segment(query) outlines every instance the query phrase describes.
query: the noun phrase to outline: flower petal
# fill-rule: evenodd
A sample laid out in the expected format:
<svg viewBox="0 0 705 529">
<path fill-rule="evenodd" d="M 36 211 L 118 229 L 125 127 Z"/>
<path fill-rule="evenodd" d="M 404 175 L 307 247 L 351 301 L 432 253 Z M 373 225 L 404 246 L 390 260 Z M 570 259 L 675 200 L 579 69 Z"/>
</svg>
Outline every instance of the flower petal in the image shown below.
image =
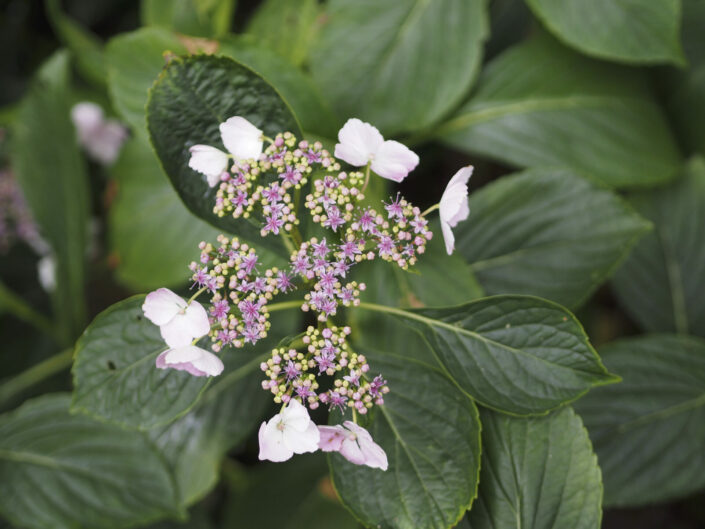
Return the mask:
<svg viewBox="0 0 705 529">
<path fill-rule="evenodd" d="M 396 182 L 400 182 L 419 164 L 419 157 L 412 151 L 402 144 L 392 140 L 388 140 L 383 143 L 375 154 L 371 167 L 374 172 L 384 178 L 392 180 Z"/>
<path fill-rule="evenodd" d="M 348 434 L 346 438 L 343 442 L 339 451 L 340 454 L 353 464 L 361 465 L 365 465 L 365 458 L 353 434 Z"/>
<path fill-rule="evenodd" d="M 192 365 L 198 370 L 208 376 L 218 376 L 224 371 L 224 365 L 222 361 L 219 357 L 212 353 L 201 348 L 201 356 L 192 362 Z"/>
<path fill-rule="evenodd" d="M 466 220 L 469 214 L 468 193 L 467 184 L 472 174 L 473 170 L 473 166 L 467 166 L 459 170 L 452 178 L 449 182 L 441 198 L 439 212 L 441 220 L 447 222 L 451 227 L 455 227 L 459 221 Z"/>
<path fill-rule="evenodd" d="M 441 220 L 440 225 L 441 223 L 441 228 L 444 239 L 446 250 L 449 256 L 453 253 L 455 240 L 454 235 L 450 226 L 447 222 Z"/>
<path fill-rule="evenodd" d="M 183 316 L 177 315 L 167 323 L 159 327 L 161 336 L 169 347 L 174 348 L 181 348 L 190 345 L 194 338 L 190 330 L 184 324 Z"/>
<path fill-rule="evenodd" d="M 258 458 L 261 460 L 269 460 L 275 462 L 280 462 L 288 460 L 293 456 L 294 452 L 284 444 L 284 432 L 277 427 L 281 419 L 281 415 L 276 415 L 268 422 L 263 422 L 260 427 L 258 434 L 259 445 L 260 449 Z"/>
<path fill-rule="evenodd" d="M 388 467 L 388 460 L 385 452 L 380 446 L 375 443 L 367 430 L 350 421 L 344 421 L 345 427 L 353 433 L 356 437 L 357 444 L 364 460 L 362 464 L 374 468 L 379 468 L 386 471 Z"/>
<path fill-rule="evenodd" d="M 170 290 L 165 288 L 159 288 L 158 290 L 151 292 L 147 295 L 143 304 L 142 309 L 146 317 L 153 323 L 159 326 L 167 324 L 170 321 L 182 310 L 187 306 L 186 301 Z"/>
<path fill-rule="evenodd" d="M 384 140 L 379 130 L 370 124 L 354 118 L 348 120 L 340 130 L 338 134 L 339 143 L 335 147 L 335 157 L 340 159 L 353 166 L 359 167 L 367 165 L 371 158 L 383 144 Z"/>
<path fill-rule="evenodd" d="M 287 429 L 291 429 L 295 431 L 302 432 L 306 431 L 311 421 L 308 413 L 305 407 L 297 399 L 292 399 L 281 413 Z"/>
<path fill-rule="evenodd" d="M 227 150 L 237 159 L 257 159 L 263 151 L 263 132 L 243 117 L 235 116 L 230 118 L 219 126 L 222 140 Z"/>
<path fill-rule="evenodd" d="M 90 137 L 92 132 L 102 125 L 104 118 L 104 114 L 102 109 L 98 104 L 86 101 L 78 103 L 71 108 L 71 119 L 76 129 L 81 144 Z"/>
<path fill-rule="evenodd" d="M 210 332 L 210 324 L 206 310 L 201 304 L 196 301 L 192 301 L 186 309 L 183 315 L 181 314 L 177 315 L 176 318 L 181 320 L 183 325 L 186 327 L 191 334 L 193 339 L 202 337 Z"/>
<path fill-rule="evenodd" d="M 226 153 L 214 147 L 206 145 L 194 145 L 189 150 L 191 154 L 189 161 L 189 167 L 200 173 L 206 175 L 210 187 L 214 187 L 223 172 L 227 171 L 228 165 L 228 157 Z"/>
<path fill-rule="evenodd" d="M 192 345 L 171 349 L 160 354 L 157 358 L 156 363 L 156 367 L 162 369 L 169 368 L 186 371 L 192 375 L 197 376 L 214 376 L 220 374 L 224 368 L 219 358 L 208 351 Z"/>
<path fill-rule="evenodd" d="M 294 453 L 299 454 L 317 451 L 319 447 L 320 435 L 318 428 L 313 421 L 309 421 L 308 427 L 303 432 L 301 431 L 291 429 L 287 423 L 284 432 L 284 442 L 286 446 L 293 450 Z"/>
<path fill-rule="evenodd" d="M 340 425 L 336 425 L 334 426 L 318 426 L 319 432 L 320 434 L 319 447 L 323 452 L 339 451 L 345 438 L 346 432 L 344 428 Z"/>
</svg>

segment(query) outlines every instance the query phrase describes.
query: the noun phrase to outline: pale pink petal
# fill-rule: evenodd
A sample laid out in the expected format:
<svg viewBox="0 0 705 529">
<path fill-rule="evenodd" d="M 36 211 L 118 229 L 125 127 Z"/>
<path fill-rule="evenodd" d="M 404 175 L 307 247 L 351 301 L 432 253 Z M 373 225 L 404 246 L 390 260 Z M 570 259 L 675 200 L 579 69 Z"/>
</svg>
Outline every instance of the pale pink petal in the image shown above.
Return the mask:
<svg viewBox="0 0 705 529">
<path fill-rule="evenodd" d="M 183 316 L 177 315 L 167 323 L 159 327 L 161 335 L 168 346 L 172 348 L 180 348 L 191 344 L 194 338 L 190 330 L 184 325 Z"/>
<path fill-rule="evenodd" d="M 400 182 L 419 164 L 419 157 L 412 151 L 402 144 L 392 140 L 388 140 L 383 143 L 375 154 L 371 166 L 372 170 L 378 175 L 396 182 Z"/>
<path fill-rule="evenodd" d="M 237 116 L 230 118 L 219 126 L 222 140 L 227 150 L 237 159 L 257 159 L 262 152 L 263 146 L 263 132 L 243 117 Z"/>
<path fill-rule="evenodd" d="M 170 349 L 160 354 L 157 358 L 156 363 L 156 367 L 162 369 L 168 368 L 185 371 L 195 376 L 207 376 L 207 373 L 203 371 L 194 365 L 194 361 L 198 360 L 203 350 L 194 346 L 187 346 L 182 348 Z"/>
<path fill-rule="evenodd" d="M 207 312 L 201 304 L 196 301 L 192 301 L 183 314 L 179 314 L 175 317 L 180 320 L 186 329 L 191 333 L 192 339 L 199 338 L 206 335 L 210 332 L 210 325 Z"/>
<path fill-rule="evenodd" d="M 284 431 L 284 444 L 296 454 L 300 454 L 308 452 L 314 452 L 318 450 L 320 438 L 320 434 L 316 425 L 311 420 L 304 431 L 295 430 L 289 427 L 288 422 Z"/>
<path fill-rule="evenodd" d="M 114 120 L 108 120 L 94 130 L 82 143 L 89 157 L 103 165 L 112 165 L 118 157 L 123 144 L 127 137 L 127 130 L 118 122 Z"/>
<path fill-rule="evenodd" d="M 206 145 L 194 145 L 189 150 L 191 154 L 189 161 L 189 167 L 200 173 L 206 175 L 210 187 L 214 187 L 219 180 L 222 173 L 228 169 L 228 157 L 226 153 L 214 147 Z"/>
<path fill-rule="evenodd" d="M 284 444 L 284 432 L 278 428 L 278 424 L 282 420 L 280 415 L 276 415 L 268 422 L 263 422 L 260 427 L 258 434 L 259 445 L 260 449 L 258 458 L 261 460 L 269 460 L 275 462 L 280 462 L 288 460 L 293 456 L 294 452 Z"/>
<path fill-rule="evenodd" d="M 333 426 L 318 426 L 320 436 L 319 447 L 323 452 L 339 451 L 346 434 L 347 433 L 343 427 L 339 425 Z"/>
<path fill-rule="evenodd" d="M 92 132 L 102 125 L 104 118 L 104 114 L 102 108 L 97 104 L 90 102 L 79 102 L 71 108 L 71 119 L 77 131 L 78 136 L 81 143 L 91 136 Z"/>
<path fill-rule="evenodd" d="M 455 227 L 458 222 L 467 219 L 469 212 L 467 184 L 472 174 L 473 170 L 473 166 L 467 166 L 459 170 L 452 178 L 449 182 L 441 198 L 439 212 L 441 220 L 447 222 L 451 227 Z"/>
<path fill-rule="evenodd" d="M 354 464 L 361 465 L 365 465 L 365 458 L 356 440 L 356 435 L 352 433 L 348 433 L 340 448 L 339 453 L 349 461 Z"/>
<path fill-rule="evenodd" d="M 158 290 L 151 292 L 147 295 L 143 304 L 142 309 L 146 317 L 154 324 L 160 326 L 165 324 L 172 320 L 179 312 L 186 308 L 186 301 L 170 290 L 165 288 L 159 288 Z"/>
<path fill-rule="evenodd" d="M 224 371 L 224 365 L 220 358 L 211 352 L 201 349 L 201 356 L 193 361 L 192 364 L 197 370 L 203 373 L 207 376 L 218 376 Z"/>
<path fill-rule="evenodd" d="M 348 120 L 338 133 L 338 138 L 339 142 L 335 147 L 335 157 L 340 159 L 355 167 L 365 166 L 371 159 L 384 142 L 384 140 L 379 130 L 370 124 L 355 118 Z"/>
<path fill-rule="evenodd" d="M 282 417 L 285 422 L 287 427 L 300 432 L 306 431 L 311 421 L 308 413 L 305 407 L 297 399 L 292 399 L 281 413 Z"/>
<path fill-rule="evenodd" d="M 388 462 L 386 454 L 382 448 L 374 442 L 371 436 L 367 430 L 350 421 L 345 421 L 343 425 L 356 436 L 356 441 L 364 462 L 356 464 L 362 464 L 374 468 L 379 468 L 386 471 L 388 467 Z M 351 451 L 357 458 L 357 452 Z"/>
<path fill-rule="evenodd" d="M 444 239 L 446 250 L 449 256 L 453 253 L 455 246 L 455 240 L 454 235 L 450 226 L 447 222 L 441 220 L 441 228 Z"/>
</svg>

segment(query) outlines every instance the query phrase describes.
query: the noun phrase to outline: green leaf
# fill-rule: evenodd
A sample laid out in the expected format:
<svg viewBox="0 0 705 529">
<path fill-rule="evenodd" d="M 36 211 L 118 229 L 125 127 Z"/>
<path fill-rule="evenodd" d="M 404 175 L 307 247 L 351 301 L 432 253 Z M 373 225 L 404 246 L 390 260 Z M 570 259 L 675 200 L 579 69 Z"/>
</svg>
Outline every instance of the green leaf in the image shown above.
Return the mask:
<svg viewBox="0 0 705 529">
<path fill-rule="evenodd" d="M 141 435 L 79 415 L 71 415 L 68 411 L 70 396 L 54 394 L 29 401 L 17 410 L 0 417 L 0 510 L 13 524 L 34 529 L 72 529 L 78 527 L 105 529 L 130 526 L 179 513 L 176 488 L 161 457 L 152 445 Z"/>
<path fill-rule="evenodd" d="M 183 371 L 156 369 L 155 364 L 156 356 L 168 348 L 161 336 L 158 327 L 145 318 L 141 309 L 145 296 L 139 295 L 123 300 L 100 313 L 88 327 L 76 345 L 73 370 L 74 388 L 71 412 L 81 412 L 130 428 L 147 429 L 166 424 L 183 414 L 194 404 L 207 383 L 207 377 L 194 377 Z"/>
<path fill-rule="evenodd" d="M 486 1 L 482 0 L 397 0 L 393 2 L 381 2 L 377 0 L 332 0 L 328 5 L 320 38 L 312 51 L 311 67 L 314 77 L 341 117 L 358 117 L 374 124 L 386 134 L 418 130 L 435 123 L 463 99 L 469 90 L 481 62 L 483 42 L 487 35 Z"/>
<path fill-rule="evenodd" d="M 230 30 L 236 2 L 235 0 L 141 0 L 141 21 L 146 26 L 157 26 L 181 33 L 198 37 L 218 37 L 224 35 Z"/>
<path fill-rule="evenodd" d="M 534 295 L 550 299 L 572 309 L 581 305 L 612 273 L 627 255 L 639 238 L 650 229 L 650 224 L 640 217 L 612 192 L 598 187 L 566 170 L 535 169 L 499 179 L 470 196 L 470 217 L 455 228 L 457 250 L 470 262 L 470 266 L 487 293 L 492 294 L 517 293 Z"/>
<path fill-rule="evenodd" d="M 78 150 L 75 131 L 70 121 L 69 76 L 68 56 L 66 52 L 57 52 L 42 66 L 20 108 L 13 131 L 12 156 L 14 173 L 43 236 L 51 246 L 57 261 L 57 290 L 53 293 L 54 311 L 63 333 L 65 343 L 70 343 L 83 328 L 85 321 L 84 283 L 86 272 L 84 260 L 89 202 L 89 192 L 84 163 Z"/>
<path fill-rule="evenodd" d="M 246 31 L 255 36 L 257 40 L 277 53 L 295 65 L 301 65 L 307 57 L 310 45 L 316 35 L 317 30 L 316 21 L 320 13 L 321 9 L 317 0 L 267 0 L 262 2 L 248 23 Z"/>
<path fill-rule="evenodd" d="M 496 159 L 519 167 L 540 166 L 557 166 L 570 168 L 578 174 L 613 187 L 631 187 L 652 185 L 664 182 L 674 177 L 681 161 L 679 152 L 660 107 L 655 101 L 643 72 L 627 69 L 586 58 L 563 47 L 548 37 L 542 35 L 508 50 L 489 63 L 479 80 L 476 93 L 451 120 L 438 128 L 436 135 L 455 148 Z"/>
<path fill-rule="evenodd" d="M 45 0 L 45 3 L 48 19 L 61 42 L 70 49 L 76 60 L 76 64 L 81 74 L 88 80 L 101 85 L 105 85 L 106 79 L 106 74 L 103 53 L 103 44 L 94 34 L 84 28 L 62 12 L 59 0 Z"/>
<path fill-rule="evenodd" d="M 255 71 L 267 80 L 278 91 L 291 107 L 294 113 L 299 120 L 304 132 L 317 134 L 326 137 L 336 137 L 340 124 L 339 120 L 335 117 L 321 95 L 319 90 L 308 75 L 275 53 L 261 46 L 246 36 L 232 36 L 222 40 L 220 44 L 219 53 L 230 57 Z"/>
<path fill-rule="evenodd" d="M 637 245 L 632 253 L 615 275 L 612 284 L 619 300 L 629 314 L 647 331 L 674 331 L 705 336 L 705 300 L 702 295 L 705 288 L 705 247 L 702 242 L 705 237 L 705 161 L 700 157 L 689 162 L 684 174 L 673 186 L 634 196 L 632 202 L 638 211 L 653 222 L 654 230 Z"/>
<path fill-rule="evenodd" d="M 449 376 L 469 395 L 483 405 L 506 413 L 523 415 L 544 413 L 576 399 L 586 393 L 591 387 L 615 382 L 617 378 L 607 372 L 577 319 L 566 309 L 549 301 L 527 296 L 494 296 L 455 307 L 404 310 L 361 303 L 360 308 L 392 314 L 419 332 L 427 342 Z"/>
<path fill-rule="evenodd" d="M 599 58 L 621 62 L 643 64 L 668 62 L 681 65 L 685 62 L 680 43 L 681 0 L 593 0 L 589 2 L 578 0 L 526 0 L 534 13 L 555 36 L 568 45 L 586 54 Z"/>
<path fill-rule="evenodd" d="M 106 59 L 108 74 L 108 85 L 113 105 L 122 118 L 127 121 L 136 134 L 146 134 L 145 109 L 148 97 L 148 91 L 165 65 L 164 53 L 168 51 L 175 54 L 186 54 L 186 49 L 172 32 L 157 28 L 143 28 L 136 31 L 122 34 L 110 40 L 106 47 Z"/>
<path fill-rule="evenodd" d="M 187 265 L 201 253 L 197 246 L 201 240 L 214 241 L 219 232 L 191 214 L 184 206 L 162 170 L 156 157 L 144 138 L 137 136 L 126 143 L 117 164 L 110 171 L 115 180 L 118 194 L 109 211 L 109 224 L 111 249 L 117 262 L 117 276 L 121 281 L 136 290 L 148 290 L 152 288 L 178 286 L 186 283 L 191 275 Z"/>
<path fill-rule="evenodd" d="M 385 396 L 385 404 L 376 409 L 372 424 L 367 428 L 373 438 L 386 452 L 389 462 L 388 471 L 353 465 L 336 453 L 331 454 L 329 461 L 334 484 L 343 502 L 366 526 L 381 528 L 405 528 L 416 527 L 445 529 L 454 526 L 469 507 L 476 495 L 480 460 L 480 422 L 475 404 L 441 374 L 431 367 L 405 358 L 386 355 L 368 355 L 372 369 L 381 371 L 389 383 L 390 393 Z"/>
<path fill-rule="evenodd" d="M 222 148 L 218 125 L 235 115 L 244 117 L 271 137 L 280 132 L 290 131 L 301 138 L 300 127 L 290 108 L 273 87 L 250 69 L 226 57 L 196 56 L 172 59 L 162 72 L 150 92 L 148 107 L 148 128 L 151 140 L 165 171 L 183 201 L 194 214 L 220 229 L 234 233 L 250 240 L 257 240 L 260 245 L 286 253 L 278 239 L 260 237 L 260 226 L 247 219 L 234 219 L 230 216 L 218 217 L 213 212 L 217 189 L 209 187 L 204 176 L 197 173 L 188 167 L 189 147 L 196 144 L 204 144 Z"/>
<path fill-rule="evenodd" d="M 471 529 L 549 529 L 553 528 L 596 529 L 600 528 L 602 491 L 600 470 L 586 431 L 580 419 L 571 408 L 567 407 L 546 417 L 525 419 L 515 418 L 487 410 L 481 410 L 483 454 L 478 497 L 467 517 Z"/>
<path fill-rule="evenodd" d="M 576 410 L 583 418 L 590 434 L 602 468 L 605 490 L 605 504 L 613 506 L 633 506 L 656 502 L 665 502 L 688 495 L 705 487 L 703 439 L 705 435 L 705 341 L 699 338 L 673 335 L 647 335 L 615 342 L 604 347 L 601 352 L 608 367 L 623 377 L 623 383 L 593 391 L 576 405 Z"/>
</svg>

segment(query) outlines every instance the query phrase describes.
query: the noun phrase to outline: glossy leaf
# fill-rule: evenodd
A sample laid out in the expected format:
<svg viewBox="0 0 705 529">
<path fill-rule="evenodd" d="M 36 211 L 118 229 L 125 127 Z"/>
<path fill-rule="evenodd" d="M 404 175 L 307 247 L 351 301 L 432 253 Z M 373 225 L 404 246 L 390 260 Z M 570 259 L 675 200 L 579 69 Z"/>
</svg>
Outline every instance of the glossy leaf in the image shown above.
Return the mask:
<svg viewBox="0 0 705 529">
<path fill-rule="evenodd" d="M 155 519 L 179 514 L 176 486 L 156 449 L 139 433 L 126 431 L 114 426 L 68 412 L 70 396 L 61 394 L 53 394 L 29 401 L 17 410 L 0 417 L 0 512 L 18 526 L 41 529 L 71 529 L 78 527 L 105 529 L 136 525 Z"/>
<path fill-rule="evenodd" d="M 335 487 L 344 503 L 366 526 L 382 528 L 398 528 L 417 527 L 446 529 L 455 525 L 470 506 L 476 494 L 480 457 L 480 426 L 477 409 L 471 400 L 435 369 L 402 357 L 386 355 L 367 355 L 374 370 L 379 370 L 389 382 L 390 392 L 385 398 L 385 405 L 376 409 L 373 422 L 367 427 L 374 440 L 385 450 L 390 465 L 387 471 L 352 464 L 336 453 L 331 454 L 329 461 Z M 419 388 L 428 388 L 423 393 Z"/>
<path fill-rule="evenodd" d="M 488 410 L 481 410 L 483 454 L 478 497 L 467 517 L 468 526 L 473 529 L 550 529 L 554 528 L 595 529 L 600 528 L 602 491 L 601 474 L 586 431 L 579 417 L 568 407 L 544 417 L 524 419 L 512 417 Z"/>
<path fill-rule="evenodd" d="M 534 297 L 505 295 L 486 298 L 455 307 L 406 310 L 364 304 L 360 307 L 394 315 L 419 332 L 427 342 L 448 375 L 468 394 L 483 405 L 512 414 L 540 414 L 577 399 L 592 387 L 614 382 L 619 379 L 608 373 L 577 320 L 569 311 L 554 303 Z"/>
<path fill-rule="evenodd" d="M 605 487 L 605 504 L 613 506 L 633 506 L 672 500 L 705 488 L 703 439 L 705 435 L 705 341 L 699 338 L 673 335 L 648 335 L 615 342 L 600 349 L 608 368 L 624 377 L 622 383 L 596 390 L 577 403 L 576 408 L 585 421 L 599 459 Z"/>
<path fill-rule="evenodd" d="M 588 55 L 609 60 L 630 63 L 658 63 L 669 62 L 682 65 L 684 61 L 680 40 L 681 0 L 593 0 L 589 2 L 578 0 L 527 0 L 527 3 L 549 31 L 565 43 Z"/>
<path fill-rule="evenodd" d="M 191 214 L 184 206 L 159 165 L 158 159 L 143 137 L 138 136 L 130 140 L 124 147 L 120 159 L 110 171 L 117 185 L 117 195 L 109 211 L 109 225 L 112 256 L 117 263 L 116 275 L 124 283 L 138 291 L 161 287 L 179 286 L 188 283 L 191 274 L 187 265 L 201 253 L 197 246 L 201 240 L 214 241 L 219 232 Z"/>
<path fill-rule="evenodd" d="M 57 264 L 57 288 L 53 296 L 55 316 L 60 323 L 65 342 L 70 343 L 83 328 L 85 321 L 84 285 L 86 269 L 84 264 L 89 203 L 88 183 L 84 163 L 79 152 L 74 128 L 70 120 L 69 69 L 67 52 L 56 52 L 40 69 L 19 111 L 13 131 L 12 158 L 14 173 L 43 236 L 52 248 Z"/>
<path fill-rule="evenodd" d="M 149 90 L 166 63 L 164 54 L 170 52 L 177 55 L 186 53 L 186 49 L 176 36 L 168 31 L 160 28 L 143 28 L 136 31 L 119 35 L 110 41 L 106 47 L 106 58 L 108 74 L 108 85 L 114 108 L 137 134 L 146 134 L 146 108 Z"/>
<path fill-rule="evenodd" d="M 198 37 L 219 37 L 230 31 L 236 0 L 141 0 L 141 18 L 144 25 L 161 27 L 181 33 Z"/>
<path fill-rule="evenodd" d="M 650 228 L 650 224 L 639 216 L 614 193 L 596 186 L 566 170 L 549 170 L 537 169 L 505 177 L 479 190 L 470 197 L 470 217 L 455 228 L 456 248 L 469 262 L 471 268 L 488 294 L 521 293 L 547 298 L 570 308 L 578 307 L 606 280 L 629 253 L 633 246 Z"/>
<path fill-rule="evenodd" d="M 183 201 L 194 214 L 219 228 L 252 240 L 258 240 L 260 245 L 284 252 L 280 240 L 272 237 L 260 238 L 260 226 L 253 221 L 242 219 L 236 220 L 229 216 L 219 217 L 212 213 L 217 189 L 208 187 L 205 177 L 188 167 L 189 147 L 196 144 L 211 145 L 223 149 L 218 126 L 232 116 L 242 116 L 263 130 L 265 135 L 272 137 L 279 132 L 290 131 L 300 137 L 299 125 L 290 108 L 273 87 L 252 70 L 226 57 L 197 56 L 172 59 L 162 72 L 151 90 L 148 105 L 148 127 L 151 140 L 166 173 Z"/>
<path fill-rule="evenodd" d="M 633 196 L 632 202 L 639 212 L 654 223 L 654 230 L 637 245 L 632 253 L 615 275 L 613 285 L 619 300 L 629 314 L 647 331 L 673 331 L 705 336 L 705 301 L 702 294 L 705 288 L 705 194 L 705 162 L 700 158 L 696 158 L 686 167 L 684 175 L 671 187 Z"/>
<path fill-rule="evenodd" d="M 680 163 L 680 154 L 661 110 L 651 94 L 647 78 L 639 71 L 626 69 L 587 58 L 569 50 L 548 37 L 541 35 L 506 51 L 488 64 L 481 77 L 475 94 L 448 122 L 438 128 L 436 134 L 453 147 L 472 153 L 490 157 L 520 167 L 545 166 L 566 167 L 581 175 L 613 187 L 642 187 L 665 182 L 674 177 Z"/>
<path fill-rule="evenodd" d="M 132 428 L 147 429 L 166 424 L 183 414 L 193 405 L 208 382 L 207 377 L 194 377 L 183 371 L 156 369 L 155 364 L 156 356 L 168 348 L 160 335 L 159 328 L 144 317 L 142 310 L 144 295 L 139 295 L 124 300 L 110 307 L 96 317 L 76 344 L 73 369 L 74 389 L 71 411 L 86 413 L 104 420 Z"/>
<path fill-rule="evenodd" d="M 335 0 L 329 3 L 319 41 L 312 51 L 311 66 L 314 77 L 341 117 L 357 117 L 374 124 L 387 134 L 417 130 L 433 124 L 459 103 L 467 93 L 476 75 L 482 57 L 482 45 L 487 33 L 486 1 L 482 0 L 471 1 L 461 0 L 397 0 L 393 2 L 381 2 L 377 0 Z"/>
</svg>

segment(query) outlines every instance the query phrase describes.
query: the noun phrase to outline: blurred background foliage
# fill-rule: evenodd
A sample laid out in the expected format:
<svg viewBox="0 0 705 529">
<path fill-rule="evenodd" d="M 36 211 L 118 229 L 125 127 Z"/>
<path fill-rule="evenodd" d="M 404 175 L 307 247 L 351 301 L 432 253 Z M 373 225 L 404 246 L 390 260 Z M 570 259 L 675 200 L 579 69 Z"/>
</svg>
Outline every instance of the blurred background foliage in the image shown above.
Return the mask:
<svg viewBox="0 0 705 529">
<path fill-rule="evenodd" d="M 591 434 L 606 488 L 603 527 L 693 529 L 705 527 L 703 416 L 705 333 L 705 4 L 705 0 L 329 0 L 0 0 L 0 170 L 19 184 L 43 239 L 53 248 L 58 284 L 50 295 L 38 284 L 37 265 L 44 252 L 29 236 L 0 246 L 0 357 L 1 361 L 0 410 L 10 410 L 34 395 L 72 389 L 68 368 L 72 344 L 90 319 L 112 303 L 159 286 L 186 290 L 187 263 L 197 255 L 197 243 L 218 233 L 186 209 L 169 182 L 148 142 L 145 119 L 147 92 L 164 63 L 163 53 L 221 53 L 251 67 L 272 83 L 292 107 L 307 135 L 332 146 L 338 127 L 350 116 L 363 118 L 418 151 L 422 162 L 399 190 L 423 209 L 436 201 L 456 168 L 473 163 L 471 218 L 457 233 L 458 256 L 439 263 L 431 251 L 422 271 L 428 282 L 412 277 L 368 277 L 368 300 L 395 305 L 447 305 L 495 293 L 528 293 L 554 300 L 574 310 L 610 370 L 623 376 L 625 383 L 593 392 L 575 406 Z M 247 430 L 212 433 L 208 452 L 217 455 L 194 485 L 188 523 L 162 522 L 151 527 L 358 527 L 334 494 L 322 454 L 300 457 L 282 466 L 256 464 L 256 444 Z M 116 164 L 106 168 L 84 158 L 77 147 L 69 117 L 72 104 L 92 100 L 130 127 L 130 136 Z M 409 332 L 398 332 L 398 322 L 360 317 L 364 343 L 407 352 Z M 205 402 L 194 416 L 256 425 L 267 405 L 258 402 L 245 419 Z M 659 415 L 650 428 L 614 434 L 630 415 Z M 190 435 L 189 421 L 178 421 L 149 441 Z M 273 503 L 268 493 L 273 482 L 291 492 Z M 664 373 L 663 393 L 653 393 L 652 372 Z M 663 416 L 658 411 L 685 403 L 685 413 Z M 482 520 L 469 517 L 460 526 L 484 527 Z M 372 193 L 384 198 L 389 192 L 381 183 Z"/>
</svg>

